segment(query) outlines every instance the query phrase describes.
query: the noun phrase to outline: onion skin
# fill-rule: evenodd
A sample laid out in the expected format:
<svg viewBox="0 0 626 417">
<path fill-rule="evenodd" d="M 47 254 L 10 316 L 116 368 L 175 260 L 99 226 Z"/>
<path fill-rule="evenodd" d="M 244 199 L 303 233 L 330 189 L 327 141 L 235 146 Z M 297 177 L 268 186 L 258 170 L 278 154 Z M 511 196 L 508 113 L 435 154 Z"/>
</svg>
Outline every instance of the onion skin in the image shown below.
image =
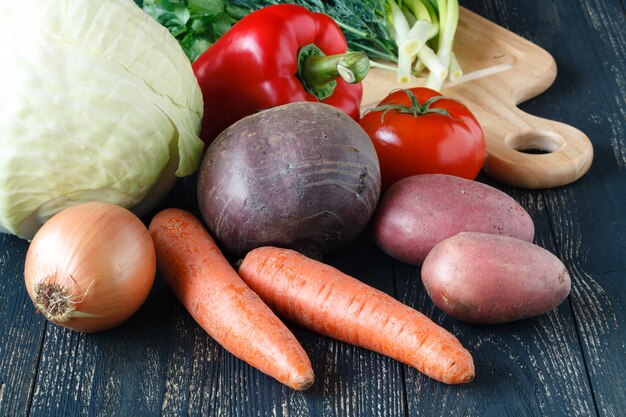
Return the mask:
<svg viewBox="0 0 626 417">
<path fill-rule="evenodd" d="M 147 229 L 138 217 L 122 207 L 102 202 L 90 202 L 71 207 L 60 212 L 47 221 L 34 237 L 27 252 L 24 272 L 26 289 L 35 306 L 53 323 L 80 332 L 95 332 L 107 330 L 124 322 L 139 309 L 147 297 L 153 284 L 156 271 L 156 258 L 153 242 Z"/>
</svg>

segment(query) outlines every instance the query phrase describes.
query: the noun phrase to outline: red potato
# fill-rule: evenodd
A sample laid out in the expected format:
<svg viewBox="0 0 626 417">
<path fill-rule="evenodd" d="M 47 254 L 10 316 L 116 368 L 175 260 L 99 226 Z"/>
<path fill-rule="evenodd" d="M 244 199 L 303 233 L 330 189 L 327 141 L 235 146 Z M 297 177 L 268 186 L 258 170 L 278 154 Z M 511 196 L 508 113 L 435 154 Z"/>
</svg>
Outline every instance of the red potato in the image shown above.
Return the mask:
<svg viewBox="0 0 626 417">
<path fill-rule="evenodd" d="M 530 242 L 534 236 L 534 225 L 531 217 L 513 198 L 498 189 L 482 183 L 454 176 L 439 174 L 427 174 L 409 177 L 397 182 L 385 193 L 374 216 L 373 227 L 376 242 L 380 249 L 392 257 L 406 263 L 420 265 L 434 246 L 443 240 L 464 231 L 482 232 L 513 237 Z"/>
<path fill-rule="evenodd" d="M 421 275 L 424 286 L 436 306 L 452 317 L 471 323 L 490 324 L 503 323 L 539 315 L 548 312 L 560 304 L 568 296 L 571 286 L 571 279 L 563 263 L 549 251 L 532 243 L 509 237 L 482 233 L 468 232 L 459 234 L 436 245 L 426 258 L 421 269 Z"/>
</svg>

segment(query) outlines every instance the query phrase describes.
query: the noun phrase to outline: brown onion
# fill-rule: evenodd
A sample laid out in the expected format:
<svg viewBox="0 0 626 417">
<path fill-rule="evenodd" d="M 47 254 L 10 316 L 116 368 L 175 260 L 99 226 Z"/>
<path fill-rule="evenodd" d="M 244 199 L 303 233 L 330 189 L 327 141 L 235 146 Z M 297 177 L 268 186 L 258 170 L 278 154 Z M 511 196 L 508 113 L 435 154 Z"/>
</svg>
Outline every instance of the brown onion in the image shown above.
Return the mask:
<svg viewBox="0 0 626 417">
<path fill-rule="evenodd" d="M 141 220 L 128 210 L 115 205 L 99 202 L 89 202 L 65 209 L 47 221 L 34 237 L 27 252 L 25 267 L 25 282 L 27 291 L 35 306 L 51 322 L 80 332 L 94 332 L 110 329 L 129 319 L 145 301 L 153 284 L 156 271 L 155 249 L 149 233 Z"/>
</svg>

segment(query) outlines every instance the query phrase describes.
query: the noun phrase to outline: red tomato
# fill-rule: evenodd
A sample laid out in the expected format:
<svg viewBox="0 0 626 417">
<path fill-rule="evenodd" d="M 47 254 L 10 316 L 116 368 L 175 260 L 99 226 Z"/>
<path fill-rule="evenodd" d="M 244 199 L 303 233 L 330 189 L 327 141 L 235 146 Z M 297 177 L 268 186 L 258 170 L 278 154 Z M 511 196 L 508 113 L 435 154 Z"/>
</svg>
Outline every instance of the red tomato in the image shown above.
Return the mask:
<svg viewBox="0 0 626 417">
<path fill-rule="evenodd" d="M 375 108 L 367 112 L 362 118 L 359 123 L 372 139 L 379 158 L 383 190 L 403 178 L 417 174 L 438 173 L 453 175 L 469 179 L 475 179 L 482 167 L 485 157 L 485 142 L 483 132 L 477 120 L 464 104 L 456 100 L 443 97 L 437 92 L 427 88 L 419 87 L 406 90 L 398 90 L 391 93 Z"/>
</svg>

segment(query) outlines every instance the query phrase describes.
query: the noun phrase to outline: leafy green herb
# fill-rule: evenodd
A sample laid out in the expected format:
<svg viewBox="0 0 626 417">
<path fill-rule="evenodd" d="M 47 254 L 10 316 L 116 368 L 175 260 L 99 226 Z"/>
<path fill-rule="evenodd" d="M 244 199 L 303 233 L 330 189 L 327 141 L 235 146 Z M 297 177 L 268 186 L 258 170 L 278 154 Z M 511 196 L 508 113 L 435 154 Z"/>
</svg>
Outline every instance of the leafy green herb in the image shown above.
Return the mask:
<svg viewBox="0 0 626 417">
<path fill-rule="evenodd" d="M 454 80 L 461 76 L 462 70 L 452 51 L 453 42 L 458 20 L 459 10 L 458 0 L 229 0 L 234 4 L 251 11 L 274 4 L 287 3 L 299 4 L 313 11 L 325 13 L 332 17 L 343 31 L 350 49 L 365 52 L 373 60 L 381 60 L 395 63 L 399 83 L 408 82 L 412 76 L 419 75 L 425 67 L 430 71 L 425 85 L 438 91 L 446 79 Z M 372 66 L 390 69 L 387 65 L 372 62 Z"/>
<path fill-rule="evenodd" d="M 274 4 L 289 3 L 301 5 L 312 11 L 324 13 L 332 17 L 344 33 L 350 49 L 366 52 L 370 58 L 396 62 L 396 46 L 385 20 L 385 0 L 256 0 L 229 0 L 234 4 L 252 11 Z"/>
<path fill-rule="evenodd" d="M 459 14 L 458 0 L 142 0 L 134 0 L 145 11 L 166 27 L 179 41 L 184 51 L 192 62 L 231 27 L 236 21 L 251 12 L 270 5 L 288 3 L 300 5 L 312 11 L 324 13 L 333 18 L 342 30 L 351 50 L 365 52 L 372 60 L 372 66 L 397 70 L 399 83 L 407 82 L 427 67 L 429 73 L 426 86 L 438 90 L 446 79 L 454 80 L 462 75 L 462 70 L 452 50 Z M 395 67 L 383 64 L 378 61 L 394 62 Z"/>
<path fill-rule="evenodd" d="M 134 0 L 147 13 L 168 29 L 179 42 L 185 53 L 192 62 L 229 29 L 233 24 L 247 13 L 232 4 L 227 0 Z"/>
</svg>

